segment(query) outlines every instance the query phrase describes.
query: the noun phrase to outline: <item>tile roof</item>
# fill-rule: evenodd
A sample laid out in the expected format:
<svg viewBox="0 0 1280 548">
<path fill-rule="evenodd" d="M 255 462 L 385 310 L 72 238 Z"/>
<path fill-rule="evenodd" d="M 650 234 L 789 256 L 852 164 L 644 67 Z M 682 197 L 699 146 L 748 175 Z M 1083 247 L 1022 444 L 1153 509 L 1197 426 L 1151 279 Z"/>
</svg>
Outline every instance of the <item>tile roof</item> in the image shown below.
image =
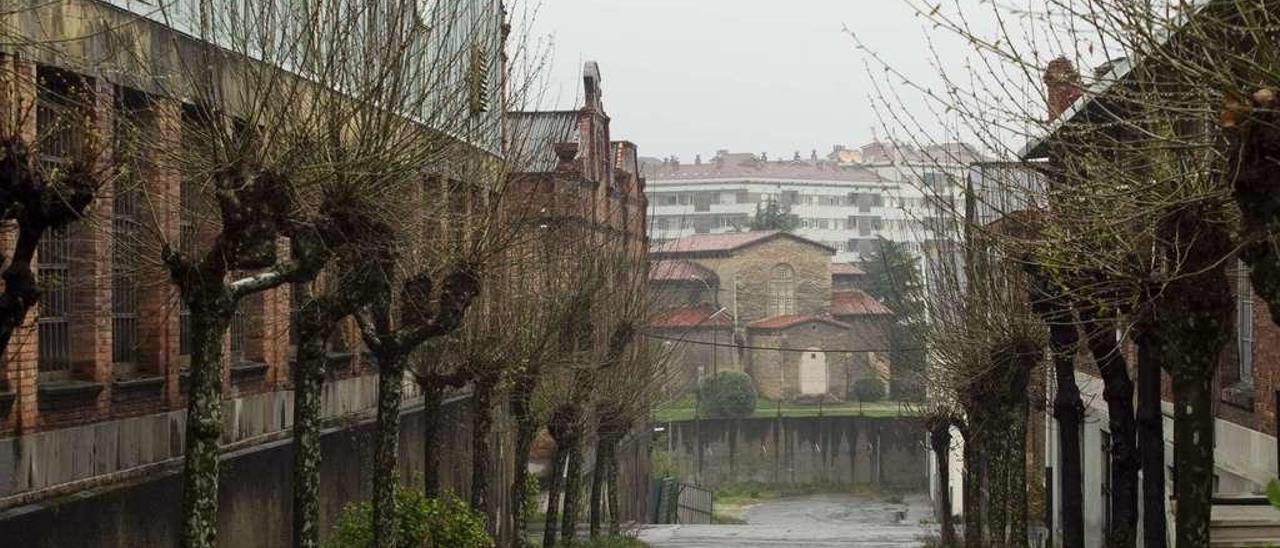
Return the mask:
<svg viewBox="0 0 1280 548">
<path fill-rule="evenodd" d="M 730 154 L 719 161 L 713 160 L 700 163 L 666 164 L 650 161 L 645 164 L 645 174 L 650 182 L 713 179 L 744 180 L 763 179 L 780 179 L 854 183 L 879 183 L 884 180 L 873 171 L 860 167 L 838 166 L 830 162 L 792 161 L 778 161 L 762 162 L 749 155 Z"/>
<path fill-rule="evenodd" d="M 854 289 L 835 291 L 832 295 L 831 314 L 835 317 L 865 315 L 890 315 L 894 313 L 872 296 L 862 291 Z"/>
<path fill-rule="evenodd" d="M 844 275 L 851 275 L 858 276 L 865 275 L 866 272 L 854 265 L 849 263 L 838 263 L 834 262 L 830 264 L 830 271 L 833 276 Z"/>
<path fill-rule="evenodd" d="M 824 248 L 834 253 L 834 249 L 820 243 L 789 233 L 774 230 L 766 231 L 708 234 L 695 234 L 657 245 L 652 248 L 651 253 L 658 256 L 669 255 L 731 252 L 775 236 L 783 236 Z"/>
<path fill-rule="evenodd" d="M 649 281 L 704 281 L 712 285 L 717 285 L 719 281 L 716 273 L 700 265 L 689 261 L 676 259 L 665 259 L 655 261 L 650 265 L 648 277 Z"/>
<path fill-rule="evenodd" d="M 850 325 L 844 323 L 831 318 L 820 316 L 791 314 L 793 315 L 782 315 L 770 317 L 755 321 L 748 324 L 748 328 L 761 329 L 784 329 L 798 325 L 814 322 L 826 323 L 840 328 L 851 329 Z"/>
<path fill-rule="evenodd" d="M 747 232 L 712 234 L 697 234 L 688 236 L 657 246 L 653 251 L 659 253 L 688 253 L 722 251 L 730 251 L 762 240 L 779 233 L 778 231 L 757 231 L 753 232 Z"/>
<path fill-rule="evenodd" d="M 700 304 L 671 309 L 657 313 L 650 321 L 650 327 L 659 328 L 699 328 L 732 327 L 732 316 L 726 311 L 716 315 L 717 308 L 710 304 Z"/>
</svg>

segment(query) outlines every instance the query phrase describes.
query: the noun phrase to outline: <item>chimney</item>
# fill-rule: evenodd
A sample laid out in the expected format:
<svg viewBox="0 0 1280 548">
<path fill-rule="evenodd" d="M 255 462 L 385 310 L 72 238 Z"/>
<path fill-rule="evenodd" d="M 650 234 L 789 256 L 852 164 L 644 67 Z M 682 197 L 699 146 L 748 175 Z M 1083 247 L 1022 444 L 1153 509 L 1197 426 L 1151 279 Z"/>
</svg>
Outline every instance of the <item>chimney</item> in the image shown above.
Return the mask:
<svg viewBox="0 0 1280 548">
<path fill-rule="evenodd" d="M 695 155 L 695 165 L 701 165 L 702 163 L 702 159 L 700 154 Z"/>
<path fill-rule="evenodd" d="M 1053 122 L 1082 95 L 1080 77 L 1072 62 L 1064 57 L 1058 57 L 1048 64 L 1043 79 L 1045 84 L 1048 107 L 1048 121 Z"/>
</svg>

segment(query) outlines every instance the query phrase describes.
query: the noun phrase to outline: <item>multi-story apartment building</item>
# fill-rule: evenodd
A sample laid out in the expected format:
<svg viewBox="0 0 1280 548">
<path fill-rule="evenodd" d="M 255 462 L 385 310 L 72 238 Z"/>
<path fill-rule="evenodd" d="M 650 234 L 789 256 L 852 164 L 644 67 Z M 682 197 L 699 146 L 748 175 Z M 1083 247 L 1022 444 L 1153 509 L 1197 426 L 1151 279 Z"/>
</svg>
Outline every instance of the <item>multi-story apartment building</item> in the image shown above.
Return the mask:
<svg viewBox="0 0 1280 548">
<path fill-rule="evenodd" d="M 978 159 L 968 146 L 959 143 L 919 148 L 899 143 L 876 141 L 853 150 L 838 146 L 824 159 L 814 150 L 806 160 L 798 153 L 791 159 L 769 160 L 767 156 L 721 150 L 708 162 L 698 157 L 691 165 L 674 158 L 645 161 L 651 222 L 649 232 L 654 241 L 667 241 L 694 234 L 746 231 L 757 210 L 772 201 L 785 206 L 800 219 L 796 234 L 835 249 L 837 262 L 857 262 L 872 249 L 878 237 L 907 244 L 914 254 L 922 255 L 936 236 L 930 225 L 953 207 L 960 192 L 964 166 Z"/>
</svg>

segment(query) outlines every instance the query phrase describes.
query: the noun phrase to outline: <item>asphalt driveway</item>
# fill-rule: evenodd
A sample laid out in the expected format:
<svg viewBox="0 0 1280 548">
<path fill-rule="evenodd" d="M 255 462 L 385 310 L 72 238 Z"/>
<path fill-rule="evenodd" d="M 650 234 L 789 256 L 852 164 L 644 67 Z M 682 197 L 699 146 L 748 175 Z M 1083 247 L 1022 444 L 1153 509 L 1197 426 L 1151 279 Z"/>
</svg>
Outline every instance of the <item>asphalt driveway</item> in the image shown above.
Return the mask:
<svg viewBox="0 0 1280 548">
<path fill-rule="evenodd" d="M 854 495 L 832 494 L 787 498 L 762 502 L 746 508 L 739 516 L 748 523 L 741 525 L 648 525 L 640 531 L 639 538 L 658 548 L 747 548 L 795 546 L 811 548 L 843 547 L 878 548 L 921 546 L 921 537 L 937 533 L 926 496 L 920 495 L 906 496 L 901 503 Z"/>
</svg>

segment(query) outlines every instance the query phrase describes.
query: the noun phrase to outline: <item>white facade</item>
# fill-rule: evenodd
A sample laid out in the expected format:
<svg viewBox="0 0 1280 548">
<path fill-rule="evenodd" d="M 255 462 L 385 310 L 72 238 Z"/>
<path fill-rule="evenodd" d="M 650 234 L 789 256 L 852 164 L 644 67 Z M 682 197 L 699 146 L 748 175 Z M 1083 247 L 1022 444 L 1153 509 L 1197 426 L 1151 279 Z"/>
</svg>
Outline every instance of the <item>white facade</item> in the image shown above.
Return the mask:
<svg viewBox="0 0 1280 548">
<path fill-rule="evenodd" d="M 746 229 L 757 210 L 774 201 L 788 207 L 801 221 L 795 234 L 837 249 L 836 262 L 860 261 L 872 248 L 877 238 L 906 243 L 913 254 L 922 256 L 925 243 L 936 236 L 927 227 L 940 216 L 949 216 L 962 189 L 961 165 L 939 167 L 921 158 L 906 162 L 881 157 L 881 161 L 851 162 L 820 160 L 763 161 L 751 155 L 722 152 L 711 161 L 684 165 L 671 161 L 649 161 L 646 165 L 646 193 L 649 203 L 650 237 L 658 243 L 698 233 L 722 233 Z"/>
</svg>

